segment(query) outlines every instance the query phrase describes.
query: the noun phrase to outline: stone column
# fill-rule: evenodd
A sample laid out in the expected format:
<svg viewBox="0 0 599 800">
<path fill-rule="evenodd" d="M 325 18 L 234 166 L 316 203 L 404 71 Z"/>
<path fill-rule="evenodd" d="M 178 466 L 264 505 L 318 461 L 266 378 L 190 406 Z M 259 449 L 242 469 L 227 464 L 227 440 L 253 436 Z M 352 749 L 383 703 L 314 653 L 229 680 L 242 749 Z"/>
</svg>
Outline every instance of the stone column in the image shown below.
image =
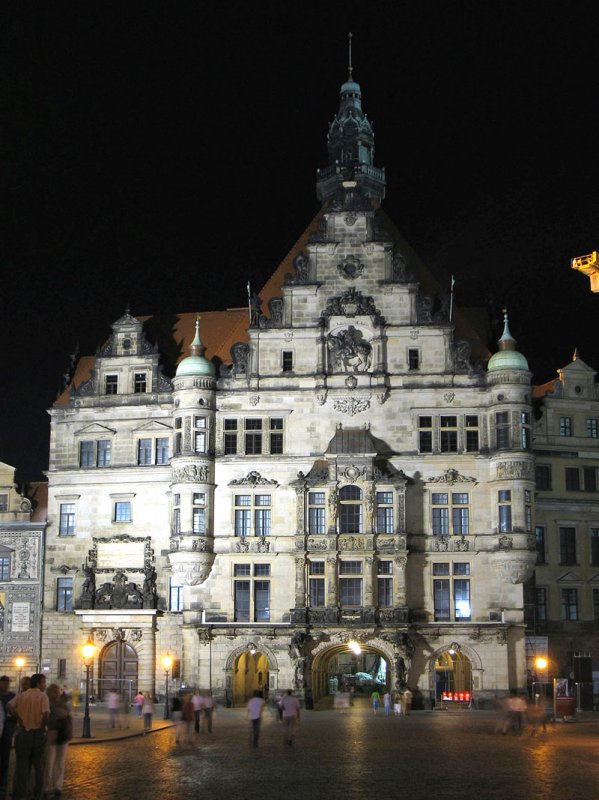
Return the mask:
<svg viewBox="0 0 599 800">
<path fill-rule="evenodd" d="M 305 504 L 306 491 L 304 486 L 299 487 L 295 487 L 296 499 L 296 535 L 303 535 L 306 533 Z"/>
<path fill-rule="evenodd" d="M 337 557 L 327 557 L 326 562 L 327 598 L 326 603 L 327 607 L 336 607 L 338 603 L 337 572 Z"/>
<path fill-rule="evenodd" d="M 295 557 L 295 608 L 303 608 L 307 605 L 306 600 L 306 562 L 304 557 Z"/>
<path fill-rule="evenodd" d="M 374 521 L 375 507 L 375 489 L 374 484 L 366 487 L 364 493 L 364 509 L 365 513 L 364 526 L 364 533 L 369 534 L 373 533 L 375 529 Z"/>
<path fill-rule="evenodd" d="M 397 495 L 397 514 L 396 533 L 406 533 L 406 501 L 405 503 L 406 488 L 406 484 L 396 485 Z"/>
<path fill-rule="evenodd" d="M 365 607 L 371 607 L 374 605 L 373 596 L 373 588 L 374 578 L 373 574 L 374 560 L 370 555 L 365 558 L 365 572 L 363 578 L 364 578 L 363 605 Z"/>
<path fill-rule="evenodd" d="M 407 605 L 406 594 L 406 586 L 405 577 L 407 561 L 407 557 L 402 555 L 394 557 L 394 572 L 395 572 L 393 588 L 394 598 L 393 597 L 395 607 L 403 607 Z"/>
</svg>

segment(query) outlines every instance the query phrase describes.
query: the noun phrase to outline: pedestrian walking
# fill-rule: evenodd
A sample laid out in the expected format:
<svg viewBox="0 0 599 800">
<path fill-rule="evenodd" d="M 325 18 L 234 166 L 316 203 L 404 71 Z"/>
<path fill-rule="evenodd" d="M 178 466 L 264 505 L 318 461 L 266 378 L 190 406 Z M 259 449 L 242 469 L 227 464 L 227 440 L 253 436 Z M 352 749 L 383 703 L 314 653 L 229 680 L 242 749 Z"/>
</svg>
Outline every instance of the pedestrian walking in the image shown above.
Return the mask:
<svg viewBox="0 0 599 800">
<path fill-rule="evenodd" d="M 251 742 L 254 747 L 258 747 L 259 736 L 260 732 L 261 719 L 265 702 L 260 690 L 254 690 L 253 697 L 247 702 L 248 719 L 250 720 L 251 728 Z"/>
<path fill-rule="evenodd" d="M 194 691 L 192 698 L 192 702 L 194 711 L 194 729 L 196 734 L 199 734 L 201 730 L 201 718 L 204 705 L 204 699 L 198 687 Z"/>
<path fill-rule="evenodd" d="M 215 706 L 214 701 L 212 695 L 210 691 L 205 691 L 203 697 L 203 712 L 205 720 L 208 734 L 212 732 L 212 727 L 213 719 L 215 711 Z"/>
<path fill-rule="evenodd" d="M 406 716 L 410 714 L 411 710 L 413 694 L 407 686 L 403 694 L 403 709 Z"/>
<path fill-rule="evenodd" d="M 380 706 L 380 695 L 376 687 L 371 694 L 371 701 L 374 714 L 377 714 L 378 710 Z"/>
<path fill-rule="evenodd" d="M 194 707 L 191 694 L 188 694 L 183 701 L 183 705 L 182 716 L 186 734 L 186 740 L 187 744 L 191 744 L 193 739 L 195 716 Z"/>
<path fill-rule="evenodd" d="M 397 689 L 393 691 L 392 696 L 394 715 L 398 716 L 402 716 L 402 695 Z"/>
<path fill-rule="evenodd" d="M 138 713 L 138 716 L 141 717 L 142 715 L 142 708 L 144 700 L 144 694 L 139 690 L 134 699 L 134 703 Z"/>
<path fill-rule="evenodd" d="M 149 692 L 145 692 L 143 695 L 143 699 L 142 712 L 144 723 L 144 734 L 150 730 L 152 726 L 152 716 L 154 712 L 154 705 L 151 696 Z"/>
<path fill-rule="evenodd" d="M 33 796 L 36 800 L 42 800 L 44 791 L 44 769 L 46 745 L 46 726 L 50 711 L 49 700 L 45 693 L 46 679 L 43 674 L 37 673 L 30 678 L 30 688 L 13 698 L 6 709 L 17 718 L 17 729 L 15 740 L 16 770 L 13 796 L 14 800 L 23 800 L 30 796 L 28 789 L 30 770 L 34 770 L 35 782 Z"/>
<path fill-rule="evenodd" d="M 8 784 L 8 775 L 11 749 L 16 723 L 15 718 L 7 712 L 8 703 L 15 697 L 14 693 L 10 691 L 10 679 L 7 675 L 0 677 L 0 704 L 4 721 L 2 732 L 0 739 L 0 793 L 5 790 Z"/>
<path fill-rule="evenodd" d="M 121 700 L 115 688 L 111 688 L 107 693 L 106 699 L 107 707 L 109 711 L 112 729 L 121 727 L 120 722 L 120 710 Z"/>
<path fill-rule="evenodd" d="M 45 784 L 47 796 L 61 797 L 64 779 L 64 774 L 68 743 L 72 736 L 72 720 L 65 695 L 57 684 L 51 684 L 48 688 L 46 693 L 48 697 L 50 708 L 48 727 L 46 751 Z"/>
<path fill-rule="evenodd" d="M 171 707 L 171 716 L 175 725 L 175 742 L 179 744 L 181 733 L 183 715 L 182 717 L 183 706 L 182 701 L 179 695 L 176 693 L 172 700 Z"/>
<path fill-rule="evenodd" d="M 386 690 L 383 696 L 383 703 L 385 716 L 390 716 L 391 712 L 391 706 L 392 704 L 391 699 L 391 695 L 389 691 L 390 690 Z"/>
<path fill-rule="evenodd" d="M 295 727 L 300 717 L 300 708 L 299 701 L 292 694 L 291 688 L 281 700 L 282 709 L 282 719 L 284 727 L 284 740 L 286 745 L 292 746 L 295 733 Z"/>
</svg>

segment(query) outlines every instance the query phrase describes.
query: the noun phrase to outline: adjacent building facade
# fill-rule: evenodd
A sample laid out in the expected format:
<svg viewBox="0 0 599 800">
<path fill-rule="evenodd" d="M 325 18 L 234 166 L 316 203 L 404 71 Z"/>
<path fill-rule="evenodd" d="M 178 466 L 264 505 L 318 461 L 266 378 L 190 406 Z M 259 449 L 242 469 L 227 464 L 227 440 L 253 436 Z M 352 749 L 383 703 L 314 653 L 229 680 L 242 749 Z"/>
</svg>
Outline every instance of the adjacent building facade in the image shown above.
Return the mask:
<svg viewBox="0 0 599 800">
<path fill-rule="evenodd" d="M 549 656 L 550 662 L 547 673 L 536 676 L 541 680 L 555 676 L 574 677 L 577 682 L 590 683 L 590 662 L 599 645 L 599 486 L 598 479 L 599 457 L 599 393 L 596 381 L 596 372 L 575 354 L 573 361 L 558 371 L 556 379 L 535 389 L 534 451 L 536 459 L 536 512 L 535 529 L 538 555 L 534 583 L 531 587 L 529 627 L 533 637 L 546 637 L 546 650 L 542 655 Z"/>
<path fill-rule="evenodd" d="M 16 680 L 21 669 L 30 672 L 38 670 L 40 662 L 40 642 L 42 610 L 43 554 L 45 515 L 35 516 L 31 500 L 19 492 L 14 482 L 15 468 L 0 461 L 0 672 Z M 15 663 L 18 658 L 23 658 L 23 666 L 19 668 Z"/>
<path fill-rule="evenodd" d="M 161 693 L 164 677 L 159 658 L 168 652 L 175 660 L 175 680 L 208 688 L 228 703 L 241 705 L 256 687 L 265 692 L 291 688 L 318 703 L 345 684 L 408 686 L 427 702 L 439 700 L 443 691 L 470 691 L 489 698 L 526 685 L 523 583 L 532 575 L 536 557 L 530 371 L 506 324 L 497 353 L 492 357 L 381 209 L 386 174 L 374 164 L 374 135 L 361 106 L 361 87 L 351 79 L 341 86 L 339 110 L 328 133 L 329 165 L 316 173 L 322 209 L 248 310 L 177 315 L 174 326 L 123 315 L 95 357 L 81 358 L 69 389 L 52 408 L 42 657 L 70 683 L 81 679 L 80 645 L 89 637 L 97 644 L 93 687 L 100 695 L 113 684 L 128 694 L 140 688 Z M 175 348 L 179 356 L 175 375 L 160 365 Z"/>
</svg>

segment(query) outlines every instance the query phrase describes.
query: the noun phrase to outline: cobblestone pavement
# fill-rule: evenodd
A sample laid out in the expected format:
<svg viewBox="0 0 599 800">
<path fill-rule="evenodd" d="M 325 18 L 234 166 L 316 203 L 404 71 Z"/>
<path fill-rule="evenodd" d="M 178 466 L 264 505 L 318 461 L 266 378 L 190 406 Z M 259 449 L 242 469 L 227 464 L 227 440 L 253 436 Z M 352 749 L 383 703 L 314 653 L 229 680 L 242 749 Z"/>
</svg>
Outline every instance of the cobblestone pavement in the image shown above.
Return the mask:
<svg viewBox="0 0 599 800">
<path fill-rule="evenodd" d="M 335 711 L 303 712 L 293 748 L 283 744 L 283 727 L 270 711 L 265 715 L 259 749 L 250 748 L 248 724 L 243 710 L 218 709 L 212 735 L 202 732 L 191 745 L 175 743 L 174 728 L 165 728 L 149 736 L 72 747 L 68 753 L 64 800 L 94 798 L 105 800 L 197 798 L 240 800 L 269 797 L 290 799 L 399 797 L 409 795 L 410 800 L 495 799 L 571 800 L 596 797 L 599 786 L 599 720 L 549 725 L 547 734 L 531 737 L 529 730 L 520 736 L 494 734 L 495 716 L 489 712 L 416 712 L 406 718 L 375 716 L 369 708 L 356 706 L 344 714 Z"/>
</svg>

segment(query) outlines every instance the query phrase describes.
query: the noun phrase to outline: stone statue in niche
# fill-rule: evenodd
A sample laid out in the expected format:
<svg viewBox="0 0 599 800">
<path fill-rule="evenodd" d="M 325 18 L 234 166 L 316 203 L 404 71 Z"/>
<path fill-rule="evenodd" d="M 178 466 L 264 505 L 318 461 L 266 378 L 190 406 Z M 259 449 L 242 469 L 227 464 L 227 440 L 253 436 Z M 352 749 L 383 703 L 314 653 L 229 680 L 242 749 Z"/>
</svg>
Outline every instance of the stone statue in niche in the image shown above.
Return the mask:
<svg viewBox="0 0 599 800">
<path fill-rule="evenodd" d="M 82 587 L 80 602 L 81 609 L 92 609 L 94 606 L 94 601 L 96 592 L 95 575 L 93 568 L 87 564 L 83 566 L 83 573 L 85 577 Z"/>
<path fill-rule="evenodd" d="M 366 372 L 370 367 L 372 355 L 372 347 L 364 338 L 362 332 L 350 325 L 348 328 L 340 331 L 336 334 L 330 333 L 327 338 L 327 344 L 330 354 L 333 371 L 354 372 Z"/>
<path fill-rule="evenodd" d="M 305 284 L 309 282 L 310 259 L 301 251 L 293 260 L 294 273 L 286 273 L 284 281 L 287 284 Z"/>
<path fill-rule="evenodd" d="M 111 603 L 114 608 L 123 608 L 126 606 L 127 598 L 127 576 L 119 569 L 113 577 L 113 585 L 111 599 Z"/>
<path fill-rule="evenodd" d="M 156 582 L 157 574 L 153 566 L 150 565 L 145 568 L 144 573 L 145 575 L 143 587 L 143 608 L 155 608 L 157 596 L 156 591 Z"/>
<path fill-rule="evenodd" d="M 281 297 L 272 297 L 268 304 L 270 314 L 269 327 L 280 327 L 283 322 L 283 312 L 284 302 Z"/>
<path fill-rule="evenodd" d="M 246 343 L 238 342 L 233 345 L 231 349 L 231 353 L 233 360 L 233 364 L 232 373 L 235 375 L 242 374 L 246 374 L 248 369 L 249 347 Z"/>
<path fill-rule="evenodd" d="M 433 302 L 431 296 L 419 296 L 417 302 L 417 315 L 419 324 L 432 324 L 432 316 Z"/>
</svg>

